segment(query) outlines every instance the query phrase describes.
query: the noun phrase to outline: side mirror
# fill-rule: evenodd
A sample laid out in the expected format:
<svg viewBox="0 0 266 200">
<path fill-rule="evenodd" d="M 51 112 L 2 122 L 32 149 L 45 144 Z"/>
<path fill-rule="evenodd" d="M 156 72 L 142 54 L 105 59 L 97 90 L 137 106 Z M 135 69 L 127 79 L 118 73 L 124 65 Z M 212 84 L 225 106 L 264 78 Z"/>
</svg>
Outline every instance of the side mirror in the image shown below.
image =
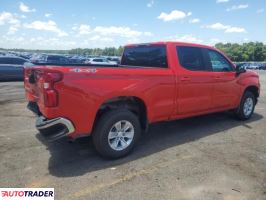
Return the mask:
<svg viewBox="0 0 266 200">
<path fill-rule="evenodd" d="M 245 73 L 246 71 L 246 69 L 242 66 L 236 66 L 236 75 L 240 75 L 241 73 Z"/>
</svg>

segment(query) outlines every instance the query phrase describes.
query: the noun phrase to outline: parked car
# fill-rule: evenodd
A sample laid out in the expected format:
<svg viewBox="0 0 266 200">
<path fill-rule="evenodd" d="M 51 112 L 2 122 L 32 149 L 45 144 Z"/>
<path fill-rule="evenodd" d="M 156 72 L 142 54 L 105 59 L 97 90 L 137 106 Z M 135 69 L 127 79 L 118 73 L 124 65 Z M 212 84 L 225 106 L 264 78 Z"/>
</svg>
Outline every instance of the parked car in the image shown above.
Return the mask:
<svg viewBox="0 0 266 200">
<path fill-rule="evenodd" d="M 236 67 L 225 55 L 215 48 L 202 45 L 174 42 L 160 42 L 148 44 L 132 45 L 125 47 L 120 65 L 114 68 L 98 66 L 83 66 L 63 67 L 40 65 L 25 68 L 25 86 L 26 96 L 29 102 L 28 107 L 38 116 L 36 126 L 40 133 L 48 140 L 56 140 L 63 137 L 75 138 L 91 135 L 97 151 L 102 155 L 107 157 L 116 158 L 124 156 L 130 152 L 140 138 L 142 132 L 148 129 L 149 124 L 162 121 L 166 121 L 179 119 L 211 113 L 232 110 L 240 120 L 248 120 L 252 115 L 260 93 L 259 77 L 257 73 Z"/>
<path fill-rule="evenodd" d="M 91 58 L 87 59 L 84 63 L 86 64 L 99 65 L 117 65 L 117 62 L 111 61 L 109 61 L 109 60 L 105 58 L 100 58 L 100 57 L 98 58 Z"/>
<path fill-rule="evenodd" d="M 27 62 L 29 62 L 29 60 L 20 57 L 12 56 L 0 56 L 0 81 L 23 81 L 23 65 Z"/>
<path fill-rule="evenodd" d="M 114 62 L 117 64 L 121 63 L 120 62 L 120 58 L 118 57 L 107 57 L 107 60 Z"/>
<path fill-rule="evenodd" d="M 85 60 L 86 59 L 74 58 L 69 58 L 69 63 L 72 64 L 83 64 Z"/>
<path fill-rule="evenodd" d="M 260 63 L 259 65 L 259 69 L 262 70 L 266 70 L 266 63 Z"/>
<path fill-rule="evenodd" d="M 238 68 L 243 67 L 244 69 L 244 65 L 247 63 L 240 62 L 236 62 L 238 63 L 234 63 L 236 67 L 240 67 Z"/>
<path fill-rule="evenodd" d="M 43 54 L 35 56 L 30 60 L 34 63 L 44 63 L 57 64 L 61 65 L 59 64 L 70 64 L 70 63 L 69 59 L 64 56 L 60 55 L 53 55 L 47 54 L 49 55 Z"/>
<path fill-rule="evenodd" d="M 254 63 L 247 63 L 242 66 L 246 69 L 256 70 L 260 68 L 259 67 L 258 64 Z"/>
</svg>

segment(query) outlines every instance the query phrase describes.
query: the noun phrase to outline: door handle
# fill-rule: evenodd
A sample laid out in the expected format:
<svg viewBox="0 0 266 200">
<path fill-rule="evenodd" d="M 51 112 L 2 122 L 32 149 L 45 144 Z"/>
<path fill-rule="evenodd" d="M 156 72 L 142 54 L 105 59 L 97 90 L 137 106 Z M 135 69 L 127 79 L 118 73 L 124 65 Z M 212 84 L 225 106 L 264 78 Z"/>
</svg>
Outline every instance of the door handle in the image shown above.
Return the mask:
<svg viewBox="0 0 266 200">
<path fill-rule="evenodd" d="M 188 77 L 181 77 L 180 81 L 181 80 L 183 82 L 190 81 L 190 78 Z"/>
<path fill-rule="evenodd" d="M 215 80 L 220 80 L 222 78 L 219 76 L 214 77 Z"/>
</svg>

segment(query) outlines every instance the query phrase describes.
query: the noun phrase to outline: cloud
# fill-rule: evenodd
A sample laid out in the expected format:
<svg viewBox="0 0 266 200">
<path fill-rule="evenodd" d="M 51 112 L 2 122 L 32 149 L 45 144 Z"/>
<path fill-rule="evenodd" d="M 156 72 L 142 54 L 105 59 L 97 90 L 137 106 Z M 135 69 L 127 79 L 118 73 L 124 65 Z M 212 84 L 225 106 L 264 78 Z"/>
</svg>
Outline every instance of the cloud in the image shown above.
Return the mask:
<svg viewBox="0 0 266 200">
<path fill-rule="evenodd" d="M 49 18 L 50 17 L 53 15 L 50 13 L 45 13 L 45 17 Z"/>
<path fill-rule="evenodd" d="M 230 1 L 231 0 L 217 0 L 216 3 L 226 3 Z"/>
<path fill-rule="evenodd" d="M 14 34 L 18 31 L 18 27 L 14 26 L 10 26 L 8 31 L 7 34 L 10 35 Z"/>
<path fill-rule="evenodd" d="M 194 24 L 196 23 L 199 23 L 200 21 L 200 19 L 196 18 L 192 19 L 188 22 Z"/>
<path fill-rule="evenodd" d="M 65 36 L 69 35 L 67 33 L 63 31 L 58 28 L 56 23 L 54 21 L 50 20 L 48 22 L 42 21 L 33 21 L 32 23 L 28 24 L 24 24 L 24 27 L 29 29 L 42 30 L 53 32 L 58 34 L 58 36 L 63 37 L 61 36 Z"/>
<path fill-rule="evenodd" d="M 31 9 L 26 5 L 22 2 L 21 1 L 19 7 L 22 12 L 26 12 L 27 13 L 32 12 L 36 12 L 36 9 Z"/>
<path fill-rule="evenodd" d="M 91 41 L 97 41 L 108 42 L 112 42 L 115 40 L 113 38 L 105 37 L 101 37 L 98 35 L 96 35 L 88 39 Z"/>
<path fill-rule="evenodd" d="M 239 27 L 230 27 L 226 29 L 225 32 L 226 33 L 244 33 L 247 31 L 243 28 Z"/>
<path fill-rule="evenodd" d="M 190 12 L 186 13 L 182 11 L 178 10 L 174 10 L 169 13 L 162 12 L 157 18 L 162 20 L 166 22 L 168 21 L 179 20 L 183 19 L 193 14 Z"/>
<path fill-rule="evenodd" d="M 0 25 L 11 24 L 17 24 L 21 22 L 16 18 L 16 16 L 11 13 L 7 12 L 3 12 L 1 13 L 0 14 Z"/>
<path fill-rule="evenodd" d="M 21 26 L 21 24 L 20 20 L 18 20 L 14 14 L 7 12 L 4 12 L 0 13 L 0 25 L 2 25 L 9 24 L 10 26 L 7 33 L 9 35 L 13 34 L 17 32 Z"/>
<path fill-rule="evenodd" d="M 28 38 L 27 36 L 8 36 L 4 35 L 1 37 L 0 35 L 0 46 L 6 48 L 18 48 L 37 49 L 53 49 L 57 50 L 66 49 L 70 49 L 78 47 L 82 45 L 83 43 L 78 44 L 77 41 L 74 41 L 70 39 L 68 40 L 63 39 L 65 38 L 44 37 L 39 37 L 41 36 L 36 37 L 32 37 Z"/>
<path fill-rule="evenodd" d="M 262 8 L 263 9 L 259 9 L 255 12 L 259 14 L 264 13 L 265 10 Z"/>
<path fill-rule="evenodd" d="M 125 38 L 131 38 L 143 36 L 148 37 L 152 36 L 154 35 L 150 32 L 146 31 L 145 32 L 134 30 L 129 27 L 123 26 L 98 26 L 94 27 L 94 28 L 89 25 L 85 24 L 79 24 L 81 25 L 74 24 L 74 27 L 73 25 L 72 30 L 77 32 L 79 34 L 76 36 L 84 35 L 97 35 L 97 36 L 102 38 L 107 36 L 110 37 L 115 36 Z M 97 38 L 98 37 L 94 36 L 93 39 Z"/>
<path fill-rule="evenodd" d="M 167 40 L 172 41 L 188 42 L 193 43 L 202 43 L 203 41 L 203 40 L 193 36 L 194 35 L 188 34 L 186 35 L 177 35 L 168 37 Z"/>
<path fill-rule="evenodd" d="M 243 28 L 239 27 L 235 27 L 228 25 L 224 25 L 221 23 L 215 23 L 215 24 L 204 26 L 202 27 L 205 28 L 216 30 L 222 30 L 226 33 L 244 33 L 247 31 Z"/>
<path fill-rule="evenodd" d="M 206 28 L 217 30 L 225 30 L 231 26 L 224 25 L 220 23 L 214 23 L 216 24 L 208 25 L 207 24 Z"/>
<path fill-rule="evenodd" d="M 120 27 L 112 26 L 108 27 L 98 26 L 96 28 L 95 26 L 94 32 L 98 33 L 102 35 L 118 35 L 124 37 L 137 37 L 141 35 L 142 33 L 140 31 L 132 30 L 131 28 L 127 27 Z"/>
<path fill-rule="evenodd" d="M 117 36 L 129 38 L 134 37 L 138 37 L 142 35 L 142 32 L 134 30 L 128 27 L 123 27 L 111 26 L 107 27 L 101 26 L 96 26 L 93 31 L 101 35 L 117 35 Z"/>
<path fill-rule="evenodd" d="M 19 29 L 21 27 L 21 23 L 20 22 L 18 23 L 12 24 L 9 28 L 7 34 L 8 35 L 12 35 L 16 33 Z"/>
<path fill-rule="evenodd" d="M 4 35 L 3 34 L 2 39 L 7 41 L 10 42 L 21 42 L 25 41 L 25 38 L 23 37 L 8 37 Z"/>
<path fill-rule="evenodd" d="M 34 49 L 38 48 L 43 49 L 67 49 L 76 47 L 76 43 L 77 44 L 75 41 L 67 40 L 67 41 L 63 39 L 56 38 L 50 37 L 52 38 L 40 37 L 34 37 L 27 41 L 27 42 L 29 46 L 33 46 Z"/>
<path fill-rule="evenodd" d="M 153 33 L 149 32 L 143 32 L 143 35 L 146 36 L 153 36 Z"/>
<path fill-rule="evenodd" d="M 154 4 L 155 3 L 154 0 L 151 0 L 147 5 L 147 7 L 151 8 Z"/>
<path fill-rule="evenodd" d="M 230 8 L 226 9 L 226 11 L 229 11 L 227 12 L 236 10 L 245 9 L 249 7 L 249 5 L 247 4 L 242 4 L 240 5 L 234 5 Z"/>
<path fill-rule="evenodd" d="M 90 34 L 91 33 L 91 29 L 89 25 L 85 25 L 83 24 L 79 26 L 78 29 L 80 35 Z M 74 26 L 72 29 L 75 30 Z"/>
</svg>

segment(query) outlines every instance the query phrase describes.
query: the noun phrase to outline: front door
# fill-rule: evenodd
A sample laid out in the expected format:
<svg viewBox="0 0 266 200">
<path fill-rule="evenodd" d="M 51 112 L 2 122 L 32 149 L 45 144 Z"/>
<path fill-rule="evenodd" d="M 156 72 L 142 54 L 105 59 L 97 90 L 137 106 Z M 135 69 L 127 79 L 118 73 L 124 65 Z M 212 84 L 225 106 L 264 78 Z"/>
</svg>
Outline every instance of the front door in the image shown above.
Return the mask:
<svg viewBox="0 0 266 200">
<path fill-rule="evenodd" d="M 233 66 L 232 65 L 222 54 L 217 51 L 213 50 L 206 50 L 207 56 L 209 59 L 211 67 L 212 65 L 213 76 L 212 74 L 213 80 L 213 93 L 212 108 L 216 109 L 223 108 L 229 108 L 235 105 L 236 105 L 238 98 L 239 94 L 239 87 L 237 83 L 237 78 L 236 73 Z"/>
</svg>

